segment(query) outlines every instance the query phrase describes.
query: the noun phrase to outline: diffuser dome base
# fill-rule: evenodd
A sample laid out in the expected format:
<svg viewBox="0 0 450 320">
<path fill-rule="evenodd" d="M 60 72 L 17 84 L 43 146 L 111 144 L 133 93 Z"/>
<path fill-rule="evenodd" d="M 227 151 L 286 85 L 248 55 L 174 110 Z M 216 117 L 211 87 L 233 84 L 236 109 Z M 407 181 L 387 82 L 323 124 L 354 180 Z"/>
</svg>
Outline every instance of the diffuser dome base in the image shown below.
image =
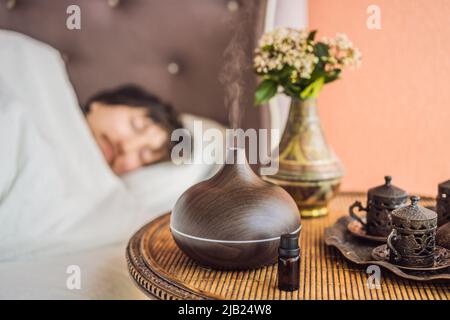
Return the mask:
<svg viewBox="0 0 450 320">
<path fill-rule="evenodd" d="M 279 244 L 279 237 L 264 239 L 248 240 L 244 241 L 205 239 L 184 234 L 171 227 L 171 232 L 174 239 L 177 244 L 185 253 L 199 264 L 206 267 L 210 267 L 216 269 L 222 269 L 226 270 L 233 269 L 249 269 L 274 264 L 277 259 L 277 255 Z M 298 235 L 300 234 L 301 227 L 291 233 Z M 245 266 L 242 261 L 246 262 Z"/>
</svg>

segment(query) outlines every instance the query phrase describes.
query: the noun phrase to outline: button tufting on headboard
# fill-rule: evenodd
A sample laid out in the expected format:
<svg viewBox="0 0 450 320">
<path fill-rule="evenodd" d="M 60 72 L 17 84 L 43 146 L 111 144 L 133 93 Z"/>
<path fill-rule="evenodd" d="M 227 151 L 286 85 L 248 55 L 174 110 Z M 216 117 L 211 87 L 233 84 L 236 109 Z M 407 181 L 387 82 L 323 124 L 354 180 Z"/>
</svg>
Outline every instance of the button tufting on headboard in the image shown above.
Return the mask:
<svg viewBox="0 0 450 320">
<path fill-rule="evenodd" d="M 227 7 L 230 12 L 234 12 L 238 10 L 240 6 L 238 1 L 236 0 L 230 0 L 229 2 L 228 0 Z"/>
<path fill-rule="evenodd" d="M 233 35 L 233 29 L 240 21 L 244 23 L 248 39 L 242 43 L 247 58 L 242 70 L 243 92 L 241 102 L 243 128 L 258 128 L 262 124 L 260 114 L 265 113 L 266 108 L 251 108 L 257 79 L 251 70 L 253 48 L 263 30 L 266 4 L 266 0 L 245 1 L 240 0 L 83 0 L 0 0 L 0 29 L 15 30 L 47 43 L 61 51 L 62 58 L 66 64 L 70 79 L 81 105 L 91 96 L 101 90 L 115 87 L 127 83 L 136 83 L 171 104 L 180 112 L 203 116 L 225 124 L 230 121 L 225 103 L 226 88 L 219 80 L 224 64 L 224 53 Z M 80 7 L 80 29 L 68 29 L 67 22 L 75 16 L 66 12 L 68 7 L 74 4 Z M 13 12 L 6 10 L 7 6 L 14 7 Z"/>
<path fill-rule="evenodd" d="M 176 62 L 170 62 L 167 67 L 169 74 L 174 75 L 178 75 L 180 72 L 180 65 Z"/>
<path fill-rule="evenodd" d="M 7 0 L 6 3 L 6 7 L 8 10 L 12 10 L 16 5 L 17 4 L 17 0 Z"/>
<path fill-rule="evenodd" d="M 108 5 L 113 8 L 118 7 L 120 3 L 120 0 L 107 0 Z"/>
</svg>

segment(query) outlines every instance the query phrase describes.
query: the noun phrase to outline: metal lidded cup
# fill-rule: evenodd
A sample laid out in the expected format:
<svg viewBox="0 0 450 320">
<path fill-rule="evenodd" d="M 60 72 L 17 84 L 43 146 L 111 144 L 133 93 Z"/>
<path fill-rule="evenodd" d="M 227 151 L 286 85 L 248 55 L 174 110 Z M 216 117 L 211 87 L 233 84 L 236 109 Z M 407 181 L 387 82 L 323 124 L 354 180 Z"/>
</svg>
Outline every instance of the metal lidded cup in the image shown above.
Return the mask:
<svg viewBox="0 0 450 320">
<path fill-rule="evenodd" d="M 367 207 L 363 207 L 362 202 L 357 201 L 350 206 L 349 211 L 350 216 L 361 223 L 369 235 L 387 237 L 392 229 L 391 216 L 391 212 L 406 205 L 407 203 L 408 195 L 406 191 L 393 185 L 392 184 L 392 176 L 385 176 L 385 184 L 369 189 L 367 196 Z M 367 212 L 365 220 L 358 216 L 354 211 L 356 208 L 360 211 L 365 211 Z"/>
<path fill-rule="evenodd" d="M 387 242 L 389 250 L 389 259 L 391 263 L 409 267 L 430 267 L 434 265 L 435 257 L 435 241 L 437 225 L 437 213 L 419 205 L 420 198 L 417 196 L 412 196 L 410 205 L 394 210 L 391 215 L 392 219 L 392 225 L 393 229 L 388 237 Z"/>
</svg>

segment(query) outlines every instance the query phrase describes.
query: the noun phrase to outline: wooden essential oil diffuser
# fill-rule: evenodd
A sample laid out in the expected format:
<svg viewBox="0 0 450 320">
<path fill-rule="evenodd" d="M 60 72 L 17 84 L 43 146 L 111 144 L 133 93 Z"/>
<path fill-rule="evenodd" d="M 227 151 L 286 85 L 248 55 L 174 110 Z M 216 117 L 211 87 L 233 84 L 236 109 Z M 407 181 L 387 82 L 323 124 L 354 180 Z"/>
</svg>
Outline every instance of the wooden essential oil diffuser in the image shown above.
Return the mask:
<svg viewBox="0 0 450 320">
<path fill-rule="evenodd" d="M 301 228 L 299 212 L 295 202 L 288 193 L 280 187 L 261 180 L 251 169 L 247 162 L 244 148 L 229 148 L 227 152 L 226 162 L 219 172 L 211 178 L 189 188 L 177 201 L 172 212 L 170 224 L 172 236 L 181 250 L 200 265 L 218 269 L 249 269 L 271 264 L 276 262 L 280 235 L 287 233 L 299 233 Z"/>
</svg>

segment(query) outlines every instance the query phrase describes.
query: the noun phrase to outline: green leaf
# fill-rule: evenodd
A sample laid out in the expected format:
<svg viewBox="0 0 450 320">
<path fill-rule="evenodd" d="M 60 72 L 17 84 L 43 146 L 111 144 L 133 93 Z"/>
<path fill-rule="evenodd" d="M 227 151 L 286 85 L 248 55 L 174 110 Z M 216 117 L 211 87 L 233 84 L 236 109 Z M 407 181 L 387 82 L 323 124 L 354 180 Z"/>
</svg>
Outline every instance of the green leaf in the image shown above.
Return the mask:
<svg viewBox="0 0 450 320">
<path fill-rule="evenodd" d="M 328 83 L 337 80 L 339 78 L 341 71 L 340 69 L 335 69 L 326 75 L 325 79 L 325 83 Z"/>
<path fill-rule="evenodd" d="M 318 30 L 312 30 L 309 34 L 307 40 L 310 41 L 314 41 L 317 31 Z"/>
<path fill-rule="evenodd" d="M 292 67 L 288 66 L 284 66 L 282 70 L 277 73 L 277 75 L 280 80 L 286 79 L 290 81 L 290 75 L 293 69 Z"/>
<path fill-rule="evenodd" d="M 310 78 L 307 83 L 308 85 L 313 82 L 320 78 L 320 77 L 324 77 L 327 75 L 323 68 L 323 66 L 319 63 L 315 68 L 310 77 Z"/>
<path fill-rule="evenodd" d="M 287 95 L 294 98 L 299 98 L 300 96 L 300 89 L 293 85 L 285 85 L 287 86 L 283 86 L 284 92 Z"/>
<path fill-rule="evenodd" d="M 319 59 L 323 56 L 329 56 L 329 46 L 326 44 L 322 42 L 317 42 L 315 46 L 315 52 Z"/>
<path fill-rule="evenodd" d="M 263 51 L 267 51 L 269 52 L 273 50 L 273 45 L 267 45 L 262 48 Z"/>
<path fill-rule="evenodd" d="M 314 97 L 312 98 L 317 97 L 318 94 L 322 88 L 325 82 L 325 77 L 322 76 L 314 81 L 305 88 L 300 94 L 300 98 L 304 99 Z"/>
<path fill-rule="evenodd" d="M 255 92 L 255 105 L 260 105 L 267 102 L 277 93 L 278 83 L 271 79 L 266 79 L 262 81 L 258 87 Z"/>
</svg>

